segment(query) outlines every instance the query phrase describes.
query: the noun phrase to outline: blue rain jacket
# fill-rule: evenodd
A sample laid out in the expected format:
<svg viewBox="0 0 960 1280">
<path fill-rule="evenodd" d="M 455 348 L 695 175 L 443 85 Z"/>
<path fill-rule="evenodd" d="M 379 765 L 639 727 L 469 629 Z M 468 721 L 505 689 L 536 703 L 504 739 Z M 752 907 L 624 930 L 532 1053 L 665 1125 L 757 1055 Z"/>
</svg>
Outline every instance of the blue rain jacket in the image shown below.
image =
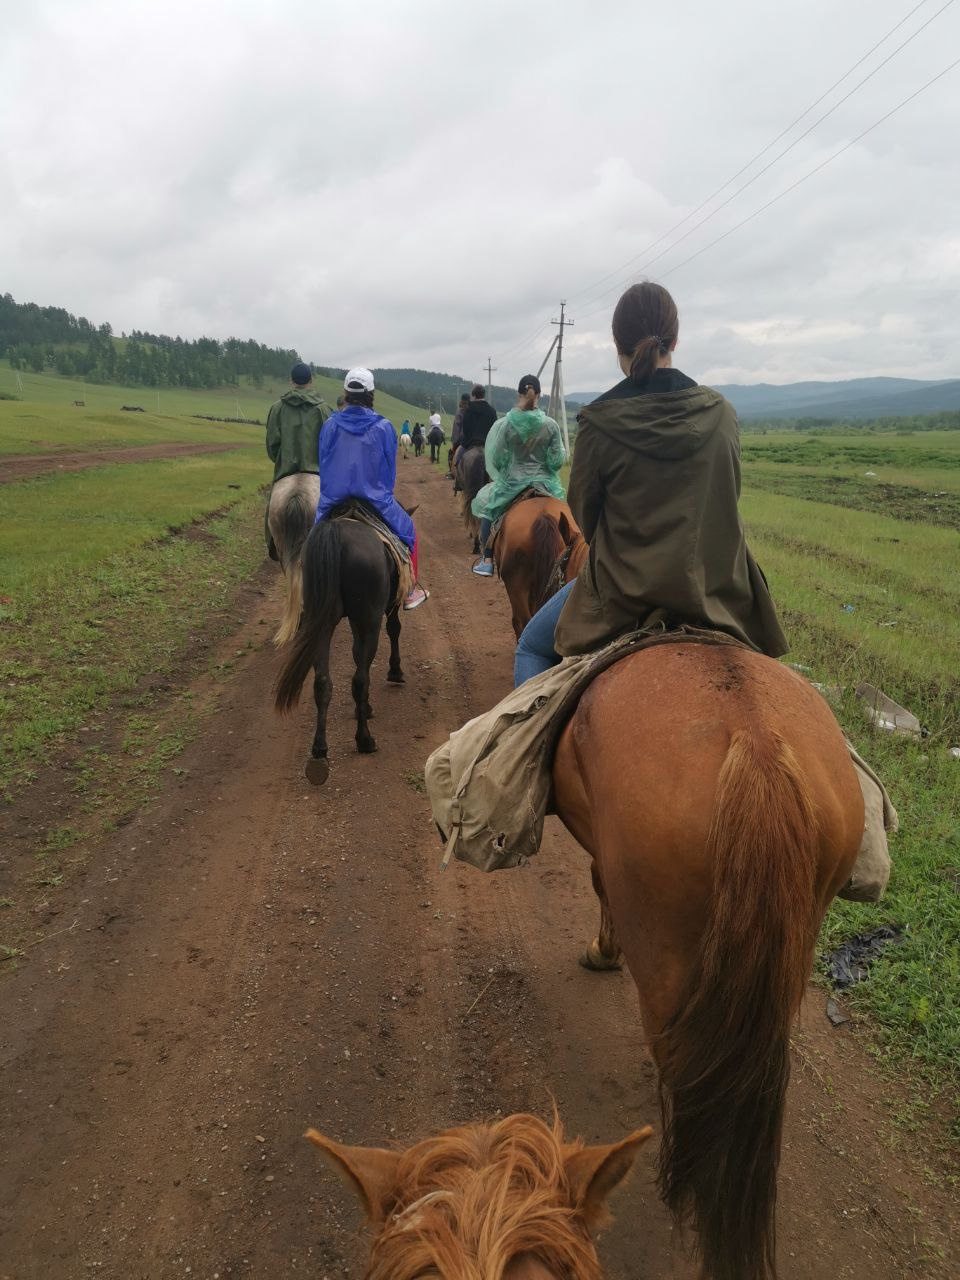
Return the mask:
<svg viewBox="0 0 960 1280">
<path fill-rule="evenodd" d="M 411 518 L 395 499 L 397 437 L 392 423 L 375 411 L 359 405 L 349 405 L 332 414 L 323 425 L 319 441 L 319 462 L 321 486 L 317 520 L 325 519 L 334 507 L 350 498 L 364 499 L 379 513 L 386 523 L 412 550 L 415 538 L 414 524 Z"/>
</svg>

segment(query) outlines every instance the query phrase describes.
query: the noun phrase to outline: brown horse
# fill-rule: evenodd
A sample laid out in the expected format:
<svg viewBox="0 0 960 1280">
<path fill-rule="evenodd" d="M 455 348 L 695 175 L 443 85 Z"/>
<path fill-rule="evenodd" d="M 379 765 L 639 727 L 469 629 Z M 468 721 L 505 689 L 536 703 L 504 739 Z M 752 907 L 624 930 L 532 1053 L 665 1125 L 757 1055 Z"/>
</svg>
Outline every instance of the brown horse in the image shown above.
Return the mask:
<svg viewBox="0 0 960 1280">
<path fill-rule="evenodd" d="M 664 1132 L 660 1156 L 660 1188 L 675 1220 L 693 1225 L 704 1275 L 712 1280 L 762 1280 L 775 1274 L 775 1198 L 783 1112 L 790 1065 L 790 1033 L 811 969 L 814 945 L 826 907 L 851 874 L 863 830 L 863 799 L 841 732 L 825 701 L 801 678 L 774 660 L 737 646 L 667 643 L 640 652 L 611 667 L 590 686 L 560 738 L 553 769 L 555 806 L 564 823 L 591 855 L 604 919 L 592 952 L 615 962 L 620 946 L 638 990 L 642 1018 L 659 1074 Z"/>
<path fill-rule="evenodd" d="M 364 1280 L 415 1280 L 441 1276 L 457 1280 L 600 1280 L 601 1272 L 589 1231 L 607 1219 L 606 1198 L 630 1171 L 639 1148 L 652 1133 L 648 1127 L 611 1146 L 584 1147 L 580 1141 L 566 1142 L 556 1116 L 552 1129 L 532 1115 L 514 1115 L 494 1123 L 450 1130 L 403 1151 L 341 1146 L 311 1129 L 305 1135 L 319 1146 L 361 1201 L 376 1235 Z"/>
<path fill-rule="evenodd" d="M 461 516 L 468 536 L 472 538 L 474 555 L 480 553 L 479 539 L 480 521 L 472 512 L 472 502 L 489 478 L 485 468 L 485 452 L 483 446 L 473 446 L 461 450 L 456 463 L 456 475 L 455 492 L 459 493 Z"/>
<path fill-rule="evenodd" d="M 515 501 L 504 514 L 493 548 L 494 561 L 511 603 L 513 628 L 517 637 L 539 608 L 566 582 L 577 576 L 589 549 L 568 505 L 561 500 L 544 496 Z"/>
</svg>

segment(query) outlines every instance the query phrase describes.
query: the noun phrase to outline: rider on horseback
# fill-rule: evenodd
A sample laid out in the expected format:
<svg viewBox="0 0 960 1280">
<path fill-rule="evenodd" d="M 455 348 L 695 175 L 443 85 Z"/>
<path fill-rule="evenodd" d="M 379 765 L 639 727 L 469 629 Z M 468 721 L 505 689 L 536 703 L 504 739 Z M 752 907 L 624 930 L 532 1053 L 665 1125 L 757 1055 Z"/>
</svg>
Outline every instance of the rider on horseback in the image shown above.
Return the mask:
<svg viewBox="0 0 960 1280">
<path fill-rule="evenodd" d="M 305 473 L 317 475 L 318 471 L 318 437 L 328 414 L 318 394 L 311 389 L 313 375 L 309 364 L 298 361 L 291 369 L 291 387 L 269 409 L 266 430 L 266 450 L 274 466 L 273 484 L 292 475 Z M 269 499 L 265 515 L 265 534 L 270 558 L 279 561 L 280 556 L 269 527 Z"/>
<path fill-rule="evenodd" d="M 317 521 L 327 518 L 333 509 L 348 499 L 360 499 L 375 509 L 387 525 L 407 546 L 411 552 L 414 586 L 404 600 L 404 610 L 415 609 L 430 595 L 419 583 L 417 534 L 411 517 L 395 499 L 397 438 L 392 423 L 373 410 L 374 382 L 372 373 L 365 367 L 350 369 L 344 381 L 346 405 L 327 420 L 320 438 L 319 457 L 321 473 L 321 493 L 317 513 Z"/>
<path fill-rule="evenodd" d="M 492 553 L 488 546 L 491 527 L 522 492 L 533 489 L 561 500 L 566 496 L 558 474 L 566 458 L 560 427 L 537 406 L 542 391 L 539 379 L 533 374 L 522 377 L 518 387 L 518 405 L 495 423 L 487 438 L 485 447 L 486 469 L 492 479 L 478 493 L 472 504 L 473 513 L 481 520 L 479 539 L 482 551 L 481 559 L 474 564 L 472 572 L 480 576 L 492 576 L 494 571 Z"/>
<path fill-rule="evenodd" d="M 718 392 L 699 385 L 671 366 L 678 337 L 678 310 L 669 292 L 649 281 L 629 288 L 619 301 L 613 315 L 613 336 L 624 379 L 581 411 L 567 498 L 591 552 L 578 578 L 552 597 L 527 625 L 516 648 L 515 683 L 519 684 L 569 655 L 597 650 L 623 632 L 659 622 L 684 623 L 725 632 L 773 658 L 788 649 L 765 579 L 747 547 L 738 509 L 740 486 L 739 431 L 735 410 Z"/>
</svg>

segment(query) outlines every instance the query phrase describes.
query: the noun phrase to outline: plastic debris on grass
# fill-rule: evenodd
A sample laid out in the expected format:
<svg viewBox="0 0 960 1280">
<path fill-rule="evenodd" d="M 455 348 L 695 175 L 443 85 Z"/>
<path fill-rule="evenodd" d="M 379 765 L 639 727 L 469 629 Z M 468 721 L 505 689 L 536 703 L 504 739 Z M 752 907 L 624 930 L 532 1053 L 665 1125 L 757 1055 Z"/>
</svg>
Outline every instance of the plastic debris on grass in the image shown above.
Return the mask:
<svg viewBox="0 0 960 1280">
<path fill-rule="evenodd" d="M 865 705 L 866 716 L 873 726 L 881 731 L 890 732 L 918 739 L 923 736 L 923 730 L 919 721 L 910 711 L 894 701 L 873 685 L 864 682 L 857 686 L 856 695 Z"/>
<path fill-rule="evenodd" d="M 869 968 L 888 944 L 901 941 L 905 931 L 902 925 L 885 925 L 869 932 L 854 935 L 824 957 L 830 978 L 837 987 L 844 989 L 863 981 L 868 976 Z"/>
</svg>

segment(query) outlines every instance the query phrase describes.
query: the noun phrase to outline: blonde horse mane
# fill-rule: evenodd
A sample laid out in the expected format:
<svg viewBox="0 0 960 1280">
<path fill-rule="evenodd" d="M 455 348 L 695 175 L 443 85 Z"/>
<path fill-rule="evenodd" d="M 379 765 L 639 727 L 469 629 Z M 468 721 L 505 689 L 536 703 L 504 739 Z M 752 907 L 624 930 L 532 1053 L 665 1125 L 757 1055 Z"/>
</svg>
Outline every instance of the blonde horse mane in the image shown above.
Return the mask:
<svg viewBox="0 0 960 1280">
<path fill-rule="evenodd" d="M 418 1143 L 402 1154 L 397 1169 L 396 1207 L 375 1240 L 365 1280 L 425 1280 L 429 1277 L 455 1277 L 459 1280 L 503 1280 L 507 1267 L 522 1254 L 532 1255 L 560 1280 L 600 1280 L 602 1275 L 582 1212 L 575 1207 L 564 1158 L 581 1149 L 582 1143 L 565 1143 L 558 1117 L 551 1128 L 532 1115 L 514 1115 L 495 1123 L 455 1129 Z"/>
</svg>

